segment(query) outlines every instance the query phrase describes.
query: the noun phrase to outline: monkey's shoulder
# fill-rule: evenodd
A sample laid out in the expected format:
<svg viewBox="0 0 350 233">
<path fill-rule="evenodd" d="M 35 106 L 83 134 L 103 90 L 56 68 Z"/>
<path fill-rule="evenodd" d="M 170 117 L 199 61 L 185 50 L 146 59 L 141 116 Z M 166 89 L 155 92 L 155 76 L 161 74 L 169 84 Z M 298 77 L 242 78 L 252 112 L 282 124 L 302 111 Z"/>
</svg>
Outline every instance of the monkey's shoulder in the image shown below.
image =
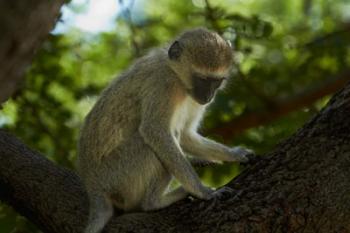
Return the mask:
<svg viewBox="0 0 350 233">
<path fill-rule="evenodd" d="M 116 91 L 123 91 L 132 92 L 136 94 L 143 95 L 148 93 L 157 92 L 157 93 L 163 90 L 167 92 L 173 86 L 179 84 L 179 81 L 174 71 L 170 67 L 167 62 L 165 58 L 160 55 L 156 54 L 152 56 L 146 56 L 139 59 L 127 70 L 114 80 L 112 89 Z M 127 88 L 120 88 L 124 86 Z"/>
</svg>

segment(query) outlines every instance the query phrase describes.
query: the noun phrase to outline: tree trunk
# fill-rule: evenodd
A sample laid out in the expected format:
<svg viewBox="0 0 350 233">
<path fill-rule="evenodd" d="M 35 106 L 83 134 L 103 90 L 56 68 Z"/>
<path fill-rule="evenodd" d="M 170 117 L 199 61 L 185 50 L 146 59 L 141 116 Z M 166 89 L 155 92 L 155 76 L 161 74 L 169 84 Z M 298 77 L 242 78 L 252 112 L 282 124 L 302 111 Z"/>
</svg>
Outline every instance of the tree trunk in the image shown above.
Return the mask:
<svg viewBox="0 0 350 233">
<path fill-rule="evenodd" d="M 35 52 L 39 47 L 46 36 L 53 27 L 58 17 L 60 8 L 65 0 L 16 0 L 0 0 L 0 68 L 0 104 L 13 94 L 22 78 L 28 65 L 30 64 Z"/>
<path fill-rule="evenodd" d="M 202 201 L 198 200 L 193 201 L 185 200 L 167 208 L 158 211 L 114 216 L 107 227 L 106 232 L 133 232 L 137 233 L 148 232 L 177 232 L 182 233 L 199 232 L 306 232 L 343 233 L 350 232 L 350 88 L 350 83 L 344 89 L 336 94 L 322 111 L 291 137 L 276 147 L 276 149 L 248 168 L 228 185 L 235 191 L 219 200 Z M 0 130 L 0 198 L 36 224 L 45 232 L 55 233 L 74 232 L 81 232 L 86 223 L 88 203 L 84 189 L 75 173 L 59 167 L 28 148 L 16 139 Z"/>
</svg>

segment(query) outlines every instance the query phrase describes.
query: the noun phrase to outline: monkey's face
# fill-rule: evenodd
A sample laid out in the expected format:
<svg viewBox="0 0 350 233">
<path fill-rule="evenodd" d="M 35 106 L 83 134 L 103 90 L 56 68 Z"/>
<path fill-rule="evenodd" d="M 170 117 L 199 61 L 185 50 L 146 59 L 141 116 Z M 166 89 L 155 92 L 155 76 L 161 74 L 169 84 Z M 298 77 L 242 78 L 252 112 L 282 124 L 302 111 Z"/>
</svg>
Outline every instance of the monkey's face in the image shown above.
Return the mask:
<svg viewBox="0 0 350 233">
<path fill-rule="evenodd" d="M 207 30 L 202 28 L 198 28 L 184 33 L 168 48 L 168 57 L 173 70 L 175 71 L 187 90 L 190 96 L 197 102 L 204 105 L 212 101 L 217 90 L 221 87 L 223 82 L 228 74 L 232 63 L 232 49 L 229 43 L 216 33 Z"/>
<path fill-rule="evenodd" d="M 190 94 L 198 103 L 203 105 L 209 103 L 214 97 L 216 92 L 221 86 L 223 82 L 226 78 L 222 77 L 210 76 L 205 76 L 198 73 L 193 73 L 191 77 L 192 81 L 192 87 L 190 91 Z"/>
</svg>

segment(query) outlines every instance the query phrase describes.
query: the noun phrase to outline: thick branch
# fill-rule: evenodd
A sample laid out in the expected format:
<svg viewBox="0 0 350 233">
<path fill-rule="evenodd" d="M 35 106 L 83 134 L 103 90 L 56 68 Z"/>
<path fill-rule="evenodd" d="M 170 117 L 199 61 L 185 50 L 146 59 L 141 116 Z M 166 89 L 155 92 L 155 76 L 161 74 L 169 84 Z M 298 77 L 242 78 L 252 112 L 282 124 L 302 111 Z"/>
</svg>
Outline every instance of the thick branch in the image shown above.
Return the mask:
<svg viewBox="0 0 350 233">
<path fill-rule="evenodd" d="M 248 168 L 228 185 L 236 191 L 222 200 L 200 201 L 183 201 L 160 211 L 115 216 L 107 227 L 106 232 L 133 232 L 137 233 L 148 232 L 252 232 L 350 232 L 350 117 L 350 84 L 331 100 L 328 106 L 293 136 L 280 145 L 263 160 Z M 52 233 L 81 232 L 87 216 L 87 205 L 86 195 L 78 178 L 73 172 L 60 168 L 31 150 L 10 135 L 0 131 L 0 198 L 11 205 L 19 212 L 37 224 L 43 231 Z"/>
<path fill-rule="evenodd" d="M 71 171 L 57 166 L 36 152 L 32 151 L 20 142 L 19 140 L 0 130 L 0 199 L 14 207 L 20 213 L 36 224 L 45 232 L 55 233 L 56 232 L 82 232 L 83 225 L 87 214 L 86 194 L 78 177 Z"/>
<path fill-rule="evenodd" d="M 323 83 L 321 85 L 317 85 L 311 89 L 304 90 L 304 91 L 299 93 L 294 96 L 287 99 L 280 100 L 276 100 L 272 107 L 260 112 L 252 112 L 246 113 L 236 118 L 229 122 L 224 122 L 217 125 L 213 128 L 202 132 L 207 135 L 210 134 L 219 135 L 224 139 L 232 139 L 236 135 L 247 129 L 268 123 L 299 109 L 305 107 L 312 105 L 314 102 L 323 97 L 331 94 L 338 90 L 345 85 L 346 82 L 350 80 L 350 70 L 346 70 L 340 74 L 327 80 Z"/>
<path fill-rule="evenodd" d="M 65 0 L 36 0 L 14 1 L 8 1 L 4 0 L 0 2 L 0 30 L 1 34 L 0 39 L 0 68 L 0 103 L 4 102 L 7 98 L 13 94 L 22 78 L 27 67 L 30 63 L 34 55 L 34 52 L 38 49 L 42 42 L 54 25 L 59 14 L 59 10 Z"/>
</svg>

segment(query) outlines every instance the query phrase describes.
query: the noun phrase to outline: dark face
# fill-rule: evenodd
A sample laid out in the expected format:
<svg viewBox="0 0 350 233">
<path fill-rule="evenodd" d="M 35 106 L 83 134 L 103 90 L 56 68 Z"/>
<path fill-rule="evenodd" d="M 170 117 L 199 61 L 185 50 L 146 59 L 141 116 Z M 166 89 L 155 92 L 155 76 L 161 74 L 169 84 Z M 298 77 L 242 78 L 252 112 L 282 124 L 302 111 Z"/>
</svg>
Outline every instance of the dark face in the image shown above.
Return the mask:
<svg viewBox="0 0 350 233">
<path fill-rule="evenodd" d="M 216 90 L 220 87 L 222 83 L 225 78 L 213 77 L 206 77 L 196 73 L 192 75 L 192 85 L 191 94 L 194 99 L 200 104 L 206 104 L 210 102 L 213 98 L 215 96 Z"/>
</svg>

